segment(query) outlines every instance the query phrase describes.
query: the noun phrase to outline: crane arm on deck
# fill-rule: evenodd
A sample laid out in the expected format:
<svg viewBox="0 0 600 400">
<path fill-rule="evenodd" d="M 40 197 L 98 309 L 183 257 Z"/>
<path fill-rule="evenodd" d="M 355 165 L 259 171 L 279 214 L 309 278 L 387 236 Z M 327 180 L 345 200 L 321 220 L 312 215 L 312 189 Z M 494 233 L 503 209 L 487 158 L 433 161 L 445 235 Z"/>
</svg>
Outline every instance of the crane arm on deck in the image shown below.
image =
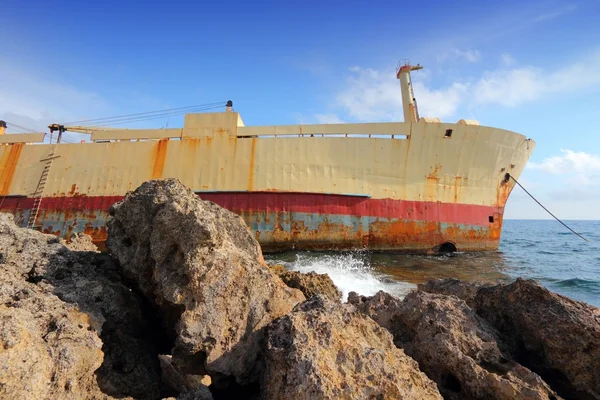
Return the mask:
<svg viewBox="0 0 600 400">
<path fill-rule="evenodd" d="M 184 130 L 180 128 L 141 129 L 111 128 L 91 126 L 74 126 L 59 124 L 52 124 L 48 126 L 50 133 L 58 132 L 58 141 L 60 142 L 63 132 L 67 131 L 87 134 L 91 135 L 92 142 L 100 141 L 121 140 L 159 140 L 165 138 L 181 138 Z"/>
<path fill-rule="evenodd" d="M 101 118 L 77 121 L 68 123 L 68 124 L 87 123 L 94 126 L 68 125 L 55 123 L 49 125 L 50 133 L 58 132 L 59 142 L 63 132 L 67 131 L 88 134 L 92 135 L 92 141 L 95 135 L 102 136 L 112 136 L 108 139 L 113 139 L 118 140 L 132 138 L 138 139 L 170 137 L 181 137 L 182 129 L 167 129 L 161 130 L 153 129 L 147 130 L 139 129 L 107 128 L 99 125 L 111 125 L 152 120 L 162 118 L 168 118 L 174 116 L 211 110 L 225 106 L 227 111 L 231 111 L 233 104 L 231 100 L 226 102 L 222 101 L 191 106 L 174 108 L 170 109 L 138 113 Z"/>
<path fill-rule="evenodd" d="M 57 143 L 61 142 L 63 132 L 67 131 L 72 132 L 82 133 L 86 134 L 93 135 L 100 132 L 108 131 L 121 130 L 116 128 L 95 127 L 77 126 L 73 126 L 54 123 L 48 126 L 50 133 L 58 132 L 58 136 Z"/>
<path fill-rule="evenodd" d="M 57 132 L 61 133 L 66 131 L 82 133 L 88 134 L 92 134 L 99 131 L 118 130 L 123 130 L 119 128 L 96 127 L 76 126 L 68 126 L 61 124 L 54 123 L 56 124 L 51 124 L 47 127 L 50 129 L 50 133 Z"/>
</svg>

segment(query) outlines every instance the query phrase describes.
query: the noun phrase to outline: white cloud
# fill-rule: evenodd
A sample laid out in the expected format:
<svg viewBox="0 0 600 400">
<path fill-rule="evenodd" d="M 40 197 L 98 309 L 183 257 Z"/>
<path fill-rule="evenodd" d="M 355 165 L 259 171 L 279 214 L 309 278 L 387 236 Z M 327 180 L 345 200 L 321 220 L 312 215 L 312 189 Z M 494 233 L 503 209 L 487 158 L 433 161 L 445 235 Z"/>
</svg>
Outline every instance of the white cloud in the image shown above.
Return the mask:
<svg viewBox="0 0 600 400">
<path fill-rule="evenodd" d="M 462 52 L 458 51 L 458 54 L 460 58 L 464 58 L 466 61 L 474 63 L 475 62 L 479 61 L 480 57 L 480 53 L 478 51 L 474 50 L 469 50 Z"/>
<path fill-rule="evenodd" d="M 595 209 L 597 209 L 597 205 L 600 200 L 600 191 L 596 187 L 584 186 L 577 187 L 569 187 L 565 189 L 559 190 L 554 190 L 549 193 L 550 197 L 555 201 L 563 202 L 571 202 L 578 203 L 595 201 L 596 203 Z"/>
<path fill-rule="evenodd" d="M 294 63 L 297 68 L 308 72 L 314 75 L 323 75 L 329 72 L 330 68 L 328 64 L 323 61 L 319 60 L 295 60 Z"/>
<path fill-rule="evenodd" d="M 398 119 L 402 114 L 400 91 L 400 87 L 398 82 L 395 78 L 393 71 L 385 73 L 368 68 L 353 67 L 349 70 L 353 73 L 348 78 L 346 82 L 346 88 L 336 96 L 336 101 L 345 111 L 349 116 L 361 121 Z"/>
<path fill-rule="evenodd" d="M 586 185 L 578 180 L 578 176 L 573 174 L 553 175 L 537 169 L 531 169 L 528 164 L 527 171 L 528 178 L 522 178 L 518 180 L 524 187 L 529 192 L 549 210 L 558 217 L 565 220 L 574 219 L 600 219 L 600 209 L 596 206 L 600 200 L 600 185 Z M 520 188 L 515 187 L 510 196 L 505 211 L 505 219 L 551 219 L 552 217 Z M 594 175 L 587 175 L 593 182 Z"/>
<path fill-rule="evenodd" d="M 473 90 L 474 100 L 479 103 L 495 103 L 510 107 L 523 103 L 537 99 L 543 89 L 542 84 L 543 78 L 540 76 L 544 73 L 541 70 L 531 67 L 526 68 L 510 69 L 503 69 L 485 73 L 483 77 L 474 85 Z"/>
<path fill-rule="evenodd" d="M 0 86 L 2 90 L 2 96 L 0 96 L 0 118 L 8 123 L 7 133 L 40 132 L 48 132 L 47 126 L 52 123 L 96 117 L 114 112 L 105 100 L 95 92 L 82 90 L 67 84 L 61 83 L 50 78 L 44 78 L 22 68 L 6 63 L 0 63 Z M 63 137 L 64 142 L 77 142 L 83 139 L 89 139 L 89 135 L 72 132 L 67 132 Z M 45 138 L 49 139 L 50 135 Z"/>
<path fill-rule="evenodd" d="M 540 162 L 529 162 L 523 176 L 518 180 L 524 187 L 528 191 L 539 201 L 556 216 L 563 219 L 600 219 L 600 208 L 596 207 L 600 199 L 600 154 L 594 154 L 563 149 L 560 154 L 546 158 Z M 505 213 L 505 218 L 532 219 L 548 219 L 552 217 L 523 191 L 519 187 L 515 187 L 510 196 Z"/>
<path fill-rule="evenodd" d="M 5 63 L 0 63 L 0 86 L 2 90 L 2 96 L 0 96 L 0 113 L 20 116 L 36 121 L 44 121 L 45 125 L 54 121 L 47 118 L 57 119 L 62 121 L 97 116 L 110 111 L 109 105 L 101 96 L 96 93 L 79 89 L 72 86 L 37 76 L 18 67 Z"/>
<path fill-rule="evenodd" d="M 537 193 L 533 193 L 542 204 L 555 215 L 563 220 L 600 220 L 600 210 L 597 206 L 600 197 L 598 194 L 591 196 L 586 192 L 579 192 L 574 196 L 562 196 L 558 193 L 551 193 L 548 195 Z M 504 216 L 505 219 L 554 219 L 549 214 L 536 203 L 526 195 L 517 197 L 516 195 L 523 191 L 516 187 L 511 194 L 507 203 Z M 566 195 L 567 191 L 562 192 Z M 574 194 L 570 190 L 569 193 Z"/>
<path fill-rule="evenodd" d="M 0 112 L 0 119 L 4 120 L 8 122 L 7 133 L 46 132 L 48 124 L 53 121 L 51 116 L 49 115 L 42 116 L 40 119 L 36 119 L 10 112 Z"/>
<path fill-rule="evenodd" d="M 344 121 L 339 118 L 336 114 L 332 114 L 330 113 L 328 114 L 317 114 L 316 113 L 315 118 L 318 124 L 337 124 L 344 123 Z"/>
<path fill-rule="evenodd" d="M 418 81 L 413 81 L 413 84 L 417 99 L 420 116 L 429 116 L 443 118 L 449 117 L 455 115 L 456 111 L 468 89 L 467 85 L 456 82 L 445 88 L 437 90 L 433 90 L 427 87 L 424 82 Z"/>
<path fill-rule="evenodd" d="M 311 124 L 334 124 L 345 123 L 346 121 L 342 120 L 337 114 L 333 113 L 321 113 L 317 114 L 307 115 L 300 113 L 291 113 L 294 119 L 296 124 L 304 125 Z"/>
<path fill-rule="evenodd" d="M 437 61 L 440 62 L 449 61 L 447 60 L 458 61 L 456 60 L 466 61 L 472 63 L 478 62 L 480 59 L 480 55 L 479 51 L 471 49 L 464 50 L 460 50 L 456 48 L 452 48 L 450 51 L 447 51 L 437 56 Z"/>
<path fill-rule="evenodd" d="M 577 5 L 572 4 L 560 10 L 553 11 L 540 14 L 533 19 L 533 22 L 541 22 L 554 19 L 565 14 L 572 12 L 578 9 Z"/>
<path fill-rule="evenodd" d="M 504 68 L 486 73 L 472 88 L 475 101 L 481 104 L 499 104 L 510 107 L 539 99 L 545 96 L 571 92 L 600 84 L 600 51 L 587 58 L 587 59 L 550 71 L 530 66 L 518 68 Z"/>
<path fill-rule="evenodd" d="M 2 62 L 0 66 L 0 86 L 2 94 L 0 98 L 0 118 L 8 123 L 7 133 L 20 133 L 27 131 L 48 132 L 47 126 L 52 123 L 64 123 L 70 121 L 83 120 L 143 111 L 147 106 L 149 109 L 168 108 L 163 102 L 125 88 L 114 89 L 107 88 L 105 93 L 111 93 L 111 102 L 103 94 L 71 85 L 44 73 L 38 73 L 8 62 Z M 169 121 L 172 125 L 174 120 L 181 117 L 173 116 L 158 120 L 125 122 L 121 123 L 129 127 L 162 126 Z M 89 139 L 89 135 L 68 132 L 62 137 L 66 141 L 78 141 L 82 139 Z M 27 129 L 20 129 L 14 125 L 20 126 Z"/>
<path fill-rule="evenodd" d="M 502 61 L 505 66 L 510 66 L 514 64 L 515 62 L 515 60 L 510 54 L 504 53 L 505 54 L 501 54 L 501 59 Z"/>
<path fill-rule="evenodd" d="M 484 72 L 479 78 L 465 78 L 461 81 L 455 80 L 444 86 L 432 87 L 429 80 L 424 78 L 423 74 L 413 74 L 413 84 L 421 116 L 445 118 L 453 117 L 461 105 L 468 103 L 475 106 L 498 105 L 513 107 L 544 98 L 600 86 L 600 51 L 584 59 L 552 70 L 548 70 L 532 66 L 512 67 L 514 60 L 509 54 L 500 55 L 505 65 L 498 69 Z M 344 88 L 335 97 L 335 103 L 348 117 L 361 121 L 402 120 L 402 103 L 399 83 L 393 71 L 358 67 L 352 67 Z"/>
<path fill-rule="evenodd" d="M 541 163 L 529 162 L 528 168 L 545 172 L 555 175 L 564 175 L 568 177 L 567 181 L 576 185 L 594 185 L 600 186 L 600 180 L 597 179 L 600 172 L 600 155 L 597 155 L 584 152 L 578 152 L 567 149 L 561 149 L 561 155 L 557 155 L 546 158 Z"/>
<path fill-rule="evenodd" d="M 347 78 L 345 89 L 336 95 L 336 102 L 350 117 L 360 121 L 397 120 L 402 120 L 402 101 L 399 82 L 392 71 L 383 72 L 368 68 L 354 67 L 350 69 L 352 75 Z M 419 110 L 422 116 L 436 116 L 442 118 L 450 116 L 455 113 L 462 96 L 467 89 L 466 85 L 456 83 L 448 87 L 437 90 L 428 87 L 413 74 L 413 83 L 417 97 Z"/>
</svg>

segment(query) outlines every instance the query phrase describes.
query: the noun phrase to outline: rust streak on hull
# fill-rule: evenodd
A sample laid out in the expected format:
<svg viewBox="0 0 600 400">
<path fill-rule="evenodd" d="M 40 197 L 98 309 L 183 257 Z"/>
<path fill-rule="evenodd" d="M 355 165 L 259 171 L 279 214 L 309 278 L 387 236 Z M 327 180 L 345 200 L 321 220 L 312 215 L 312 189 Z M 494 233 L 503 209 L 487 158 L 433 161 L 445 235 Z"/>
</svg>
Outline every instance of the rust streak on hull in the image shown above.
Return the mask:
<svg viewBox="0 0 600 400">
<path fill-rule="evenodd" d="M 248 190 L 253 190 L 254 186 L 254 170 L 255 164 L 256 144 L 257 138 L 251 138 L 252 141 L 250 153 L 249 167 L 248 186 Z"/>
<path fill-rule="evenodd" d="M 8 195 L 16 169 L 24 144 L 25 143 L 18 143 L 10 146 L 10 150 L 8 152 L 4 152 L 0 161 L 1 180 L 0 189 L 0 195 Z"/>
<path fill-rule="evenodd" d="M 161 139 L 157 144 L 155 154 L 153 167 L 152 174 L 152 179 L 157 179 L 162 177 L 164 169 L 165 163 L 168 144 L 168 139 Z"/>
</svg>

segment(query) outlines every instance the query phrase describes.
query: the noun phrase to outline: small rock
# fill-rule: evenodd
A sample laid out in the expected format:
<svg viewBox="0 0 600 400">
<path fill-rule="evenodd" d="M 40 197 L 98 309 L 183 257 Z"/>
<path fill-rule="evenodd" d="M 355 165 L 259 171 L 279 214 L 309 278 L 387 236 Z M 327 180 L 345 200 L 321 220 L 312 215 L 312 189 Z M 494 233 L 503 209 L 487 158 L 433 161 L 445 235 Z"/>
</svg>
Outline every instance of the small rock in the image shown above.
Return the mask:
<svg viewBox="0 0 600 400">
<path fill-rule="evenodd" d="M 98 248 L 93 242 L 92 237 L 84 233 L 76 233 L 71 236 L 70 241 L 60 240 L 61 244 L 62 244 L 72 251 L 80 251 L 95 252 L 99 252 Z"/>
<path fill-rule="evenodd" d="M 327 274 L 318 274 L 314 272 L 303 273 L 295 271 L 291 271 L 280 265 L 270 266 L 271 271 L 278 275 L 283 281 L 289 287 L 301 290 L 307 299 L 319 294 L 323 295 L 333 301 L 341 302 L 342 293 L 335 285 L 331 279 Z"/>
<path fill-rule="evenodd" d="M 203 386 L 210 386 L 211 382 L 210 376 L 206 375 L 198 375 L 186 374 L 181 371 L 177 365 L 173 363 L 172 357 L 169 355 L 159 355 L 159 357 L 162 373 L 161 375 L 164 386 L 165 387 L 173 391 L 182 393 L 185 392 L 192 391 Z"/>
<path fill-rule="evenodd" d="M 373 321 L 356 310 L 352 305 L 332 302 L 319 294 L 294 308 L 293 312 L 272 322 L 268 327 L 265 355 L 266 366 L 261 386 L 262 397 L 271 399 L 442 399 L 434 383 L 421 372 L 416 362 L 394 346 L 391 335 Z"/>
<path fill-rule="evenodd" d="M 367 315 L 380 325 L 392 333 L 394 330 L 395 318 L 397 318 L 398 312 L 401 306 L 402 300 L 397 297 L 380 290 L 374 296 L 370 297 L 361 296 L 354 292 L 350 292 L 348 298 L 348 303 L 352 304 L 363 313 Z"/>
</svg>

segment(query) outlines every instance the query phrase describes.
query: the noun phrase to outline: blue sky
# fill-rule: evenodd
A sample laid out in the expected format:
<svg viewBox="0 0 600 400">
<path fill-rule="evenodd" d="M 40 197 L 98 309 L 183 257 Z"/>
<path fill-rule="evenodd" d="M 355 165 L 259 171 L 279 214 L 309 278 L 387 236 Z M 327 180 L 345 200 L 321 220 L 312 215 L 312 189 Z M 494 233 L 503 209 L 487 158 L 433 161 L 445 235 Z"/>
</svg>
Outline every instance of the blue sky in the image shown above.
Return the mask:
<svg viewBox="0 0 600 400">
<path fill-rule="evenodd" d="M 141 7 L 132 2 L 108 0 L 100 3 L 65 1 L 2 1 L 2 61 L 0 65 L 0 118 L 28 128 L 41 129 L 50 122 L 61 122 L 230 100 L 247 125 L 402 120 L 400 91 L 394 72 L 397 62 L 405 57 L 426 67 L 413 75 L 421 115 L 440 117 L 444 122 L 473 117 L 483 124 L 514 130 L 534 139 L 538 144 L 521 182 L 558 216 L 567 219 L 600 219 L 600 24 L 600 0 L 563 1 L 445 2 L 290 1 L 222 2 L 147 2 Z M 507 218 L 548 218 L 547 214 L 521 191 L 515 188 L 507 206 Z M 182 126 L 181 118 L 152 121 L 153 126 Z"/>
</svg>

